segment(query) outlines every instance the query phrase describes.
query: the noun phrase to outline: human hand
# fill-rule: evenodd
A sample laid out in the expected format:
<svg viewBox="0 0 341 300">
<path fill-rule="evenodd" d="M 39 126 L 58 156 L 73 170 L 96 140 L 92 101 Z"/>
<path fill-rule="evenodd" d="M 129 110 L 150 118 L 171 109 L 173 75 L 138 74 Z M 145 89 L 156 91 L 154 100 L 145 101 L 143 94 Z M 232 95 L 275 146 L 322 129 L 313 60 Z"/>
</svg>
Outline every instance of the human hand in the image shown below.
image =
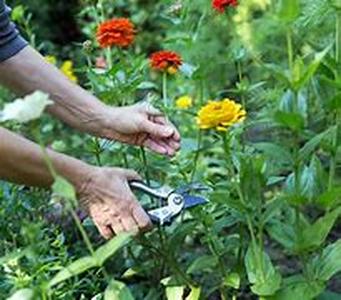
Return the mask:
<svg viewBox="0 0 341 300">
<path fill-rule="evenodd" d="M 77 191 L 80 204 L 85 208 L 103 237 L 109 239 L 115 235 L 124 232 L 131 232 L 136 234 L 140 231 L 145 231 L 151 227 L 151 222 L 148 216 L 136 199 L 129 186 L 128 181 L 141 179 L 135 171 L 117 168 L 105 168 L 91 167 L 86 179 Z"/>
<path fill-rule="evenodd" d="M 116 140 L 125 143 L 138 146 L 144 146 L 157 153 L 172 156 L 180 149 L 180 135 L 174 125 L 168 121 L 163 114 L 147 102 L 143 102 L 131 106 L 111 108 L 108 108 L 105 119 L 105 125 L 102 134 L 103 137 Z"/>
</svg>

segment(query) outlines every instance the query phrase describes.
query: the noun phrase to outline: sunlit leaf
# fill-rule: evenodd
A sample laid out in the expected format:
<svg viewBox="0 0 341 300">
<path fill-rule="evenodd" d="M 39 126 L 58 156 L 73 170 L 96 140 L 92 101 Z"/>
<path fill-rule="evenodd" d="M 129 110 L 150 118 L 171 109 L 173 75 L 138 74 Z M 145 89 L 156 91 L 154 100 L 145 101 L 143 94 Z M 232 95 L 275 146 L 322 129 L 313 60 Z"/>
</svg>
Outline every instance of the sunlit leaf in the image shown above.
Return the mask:
<svg viewBox="0 0 341 300">
<path fill-rule="evenodd" d="M 119 281 L 113 280 L 111 280 L 108 286 L 105 291 L 104 296 L 104 300 L 134 300 L 134 298 L 131 293 L 127 286 L 123 283 Z"/>
<path fill-rule="evenodd" d="M 22 289 L 14 293 L 11 297 L 7 298 L 7 300 L 34 300 L 34 292 L 30 289 Z"/>
<path fill-rule="evenodd" d="M 131 239 L 131 234 L 130 234 L 123 233 L 116 236 L 105 244 L 96 250 L 94 256 L 100 266 L 104 264 L 105 261 L 121 248 L 127 244 Z"/>
<path fill-rule="evenodd" d="M 96 259 L 92 257 L 88 256 L 89 257 L 84 257 L 77 260 L 72 263 L 68 266 L 64 268 L 55 275 L 49 283 L 49 287 L 52 287 L 62 282 L 80 274 L 90 269 L 94 268 L 98 266 Z"/>
<path fill-rule="evenodd" d="M 280 274 L 274 267 L 268 255 L 258 247 L 250 246 L 247 252 L 245 259 L 245 264 L 247 272 L 248 279 L 252 286 L 251 287 L 252 292 L 258 295 L 263 296 L 270 296 L 274 294 L 280 288 L 282 279 Z"/>
</svg>

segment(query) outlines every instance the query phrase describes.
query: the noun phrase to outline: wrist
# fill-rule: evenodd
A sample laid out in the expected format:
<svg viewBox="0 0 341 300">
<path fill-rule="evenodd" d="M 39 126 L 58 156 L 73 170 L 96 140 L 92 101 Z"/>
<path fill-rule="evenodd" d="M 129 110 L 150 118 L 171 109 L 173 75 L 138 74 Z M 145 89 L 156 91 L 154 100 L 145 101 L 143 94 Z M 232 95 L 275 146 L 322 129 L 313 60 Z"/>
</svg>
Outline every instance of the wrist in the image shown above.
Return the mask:
<svg viewBox="0 0 341 300">
<path fill-rule="evenodd" d="M 70 182 L 74 187 L 77 191 L 81 189 L 87 181 L 89 177 L 90 172 L 93 167 L 82 161 L 63 154 L 54 152 L 50 152 L 49 155 L 52 161 L 53 166 L 57 174 L 61 176 Z"/>
</svg>

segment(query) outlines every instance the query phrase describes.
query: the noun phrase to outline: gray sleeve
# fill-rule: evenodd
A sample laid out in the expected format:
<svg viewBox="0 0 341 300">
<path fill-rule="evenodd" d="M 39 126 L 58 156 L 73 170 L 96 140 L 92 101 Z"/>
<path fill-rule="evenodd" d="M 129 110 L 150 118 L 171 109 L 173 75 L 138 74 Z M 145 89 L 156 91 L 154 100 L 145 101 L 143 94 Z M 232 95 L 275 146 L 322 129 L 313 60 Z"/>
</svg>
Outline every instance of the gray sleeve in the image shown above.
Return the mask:
<svg viewBox="0 0 341 300">
<path fill-rule="evenodd" d="M 11 11 L 9 7 L 6 6 L 4 0 L 0 0 L 0 62 L 4 61 L 13 56 L 23 49 L 23 48 L 27 46 L 28 44 L 20 35 L 14 24 L 10 19 L 10 15 Z"/>
</svg>

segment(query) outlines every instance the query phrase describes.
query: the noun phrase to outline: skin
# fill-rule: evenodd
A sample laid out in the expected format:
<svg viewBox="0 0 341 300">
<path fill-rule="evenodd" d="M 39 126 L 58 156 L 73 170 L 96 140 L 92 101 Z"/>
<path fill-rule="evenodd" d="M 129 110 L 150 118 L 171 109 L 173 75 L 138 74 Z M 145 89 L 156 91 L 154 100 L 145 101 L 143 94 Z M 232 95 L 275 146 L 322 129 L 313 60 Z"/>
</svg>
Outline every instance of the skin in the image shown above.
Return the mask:
<svg viewBox="0 0 341 300">
<path fill-rule="evenodd" d="M 68 79 L 54 66 L 46 62 L 40 54 L 28 46 L 14 56 L 0 64 L 0 83 L 14 91 L 19 95 L 23 95 L 39 90 L 47 92 L 54 101 L 54 105 L 48 107 L 47 112 L 74 128 L 98 137 L 106 138 L 137 146 L 144 146 L 155 152 L 169 156 L 173 156 L 180 147 L 180 135 L 176 129 L 158 110 L 146 103 L 123 107 L 109 107 L 105 105 L 92 95 Z M 102 236 L 108 239 L 120 232 L 136 232 L 148 229 L 151 224 L 149 218 L 140 205 L 128 185 L 129 180 L 141 179 L 135 171 L 116 168 L 100 168 L 89 165 L 79 160 L 47 149 L 48 155 L 57 173 L 70 181 L 74 186 L 77 192 L 80 204 L 86 209 L 93 220 Z M 0 128 L 0 178 L 6 180 L 22 184 L 47 188 L 53 183 L 53 178 L 46 166 L 43 152 L 39 146 L 5 129 Z"/>
</svg>

